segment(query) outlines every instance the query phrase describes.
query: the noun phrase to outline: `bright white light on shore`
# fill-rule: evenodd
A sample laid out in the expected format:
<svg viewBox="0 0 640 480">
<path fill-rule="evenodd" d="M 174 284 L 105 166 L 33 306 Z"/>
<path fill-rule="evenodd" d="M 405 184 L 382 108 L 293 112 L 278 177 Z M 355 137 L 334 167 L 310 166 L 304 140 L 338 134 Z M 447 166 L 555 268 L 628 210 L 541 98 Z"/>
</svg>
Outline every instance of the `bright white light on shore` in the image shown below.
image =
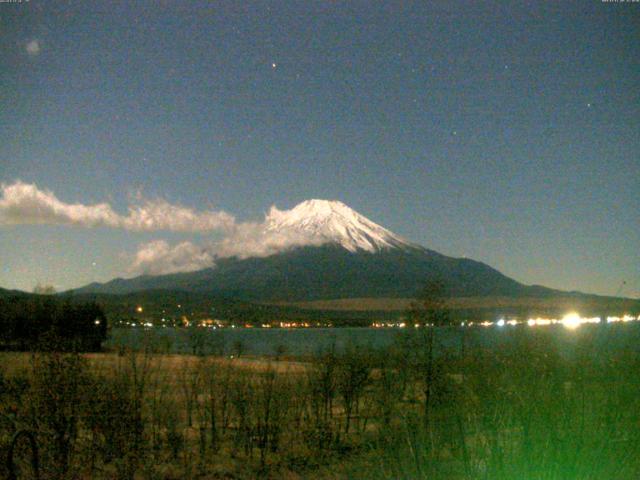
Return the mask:
<svg viewBox="0 0 640 480">
<path fill-rule="evenodd" d="M 497 326 L 502 327 L 505 325 L 505 320 L 503 319 L 499 319 L 496 324 Z"/>
<path fill-rule="evenodd" d="M 564 316 L 561 322 L 566 328 L 571 329 L 575 329 L 581 325 L 582 321 L 580 317 L 577 313 L 573 312 Z"/>
</svg>

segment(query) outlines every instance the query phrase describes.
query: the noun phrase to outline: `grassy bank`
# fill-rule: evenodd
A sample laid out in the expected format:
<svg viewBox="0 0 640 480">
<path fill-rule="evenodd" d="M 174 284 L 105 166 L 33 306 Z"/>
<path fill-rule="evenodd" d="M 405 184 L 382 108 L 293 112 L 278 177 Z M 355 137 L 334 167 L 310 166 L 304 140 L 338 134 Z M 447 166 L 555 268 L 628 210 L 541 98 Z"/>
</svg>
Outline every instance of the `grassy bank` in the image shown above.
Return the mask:
<svg viewBox="0 0 640 480">
<path fill-rule="evenodd" d="M 434 359 L 427 354 L 426 330 L 410 332 L 385 352 L 350 348 L 339 354 L 329 351 L 304 359 L 198 357 L 134 352 L 80 355 L 48 353 L 34 354 L 0 353 L 0 443 L 6 453 L 17 430 L 33 431 L 37 441 L 41 478 L 205 478 L 292 478 L 567 479 L 631 479 L 640 476 L 640 356 L 630 349 L 605 356 L 593 353 L 593 329 L 584 328 L 577 331 L 579 347 L 571 358 L 557 354 L 548 338 L 553 332 L 518 331 L 509 346 L 493 351 L 457 349 Z M 14 447 L 15 466 L 28 478 L 33 465 L 25 436 Z"/>
</svg>

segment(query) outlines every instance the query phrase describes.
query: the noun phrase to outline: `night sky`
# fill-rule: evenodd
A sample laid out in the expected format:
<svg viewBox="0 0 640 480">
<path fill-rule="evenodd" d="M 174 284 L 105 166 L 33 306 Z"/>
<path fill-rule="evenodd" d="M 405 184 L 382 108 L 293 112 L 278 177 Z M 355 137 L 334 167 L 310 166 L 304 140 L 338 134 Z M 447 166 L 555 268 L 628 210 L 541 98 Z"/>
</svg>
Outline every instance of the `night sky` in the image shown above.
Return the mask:
<svg viewBox="0 0 640 480">
<path fill-rule="evenodd" d="M 0 4 L 0 287 L 31 290 L 37 282 L 64 289 L 135 274 L 130 265 L 144 245 L 200 245 L 225 236 L 225 211 L 239 222 L 260 222 L 272 204 L 283 210 L 309 198 L 337 199 L 401 236 L 447 255 L 477 259 L 524 283 L 596 293 L 640 297 L 640 3 L 603 3 L 599 0 L 548 2 L 145 2 L 32 1 Z M 162 217 L 177 208 L 204 227 L 191 229 L 158 220 L 146 225 L 125 219 L 130 205 Z M 95 204 L 111 210 L 95 220 Z"/>
</svg>

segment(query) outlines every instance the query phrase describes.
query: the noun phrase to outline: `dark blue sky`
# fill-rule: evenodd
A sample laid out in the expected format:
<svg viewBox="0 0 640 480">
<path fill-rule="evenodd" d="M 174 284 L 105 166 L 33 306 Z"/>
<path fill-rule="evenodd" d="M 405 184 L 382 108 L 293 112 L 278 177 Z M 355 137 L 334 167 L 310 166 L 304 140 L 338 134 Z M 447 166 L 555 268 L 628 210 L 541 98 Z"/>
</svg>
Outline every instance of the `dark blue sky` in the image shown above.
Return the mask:
<svg viewBox="0 0 640 480">
<path fill-rule="evenodd" d="M 31 2 L 0 4 L 0 181 L 10 185 L 19 180 L 53 192 L 62 202 L 89 204 L 106 202 L 123 215 L 136 192 L 199 210 L 222 209 L 243 220 L 259 220 L 272 203 L 286 209 L 308 198 L 339 199 L 372 220 L 413 241 L 452 256 L 466 256 L 482 261 L 523 282 L 598 293 L 640 296 L 640 201 L 640 4 L 581 2 L 145 2 Z M 209 235 L 41 225 L 0 225 L 0 287 L 31 289 L 37 281 L 67 288 L 124 274 L 138 245 L 155 239 L 206 241 Z"/>
</svg>

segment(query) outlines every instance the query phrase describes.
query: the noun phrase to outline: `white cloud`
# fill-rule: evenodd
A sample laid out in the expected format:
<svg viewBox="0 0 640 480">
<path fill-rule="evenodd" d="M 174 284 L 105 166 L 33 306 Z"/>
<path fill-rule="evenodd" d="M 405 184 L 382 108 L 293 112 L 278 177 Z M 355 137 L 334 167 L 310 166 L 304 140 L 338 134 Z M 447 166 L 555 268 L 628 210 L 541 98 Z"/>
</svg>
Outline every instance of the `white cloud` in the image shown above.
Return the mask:
<svg viewBox="0 0 640 480">
<path fill-rule="evenodd" d="M 121 217 L 113 211 L 109 204 L 103 203 L 93 205 L 69 204 L 60 201 L 52 192 L 40 190 L 36 185 L 18 181 L 10 185 L 2 184 L 0 188 L 0 224 L 50 224 L 75 225 L 87 227 L 103 226 L 118 227 L 121 222 Z"/>
<path fill-rule="evenodd" d="M 300 231 L 289 230 L 283 231 L 273 231 L 268 229 L 268 222 L 262 223 L 250 223 L 238 224 L 233 232 L 215 245 L 216 255 L 220 257 L 237 257 L 241 259 L 251 257 L 262 257 L 271 255 L 297 247 L 309 245 L 319 245 L 327 241 L 318 237 L 313 237 Z"/>
<path fill-rule="evenodd" d="M 47 224 L 89 227 L 105 227 L 120 228 L 136 231 L 154 231 L 163 230 L 181 232 L 204 232 L 216 230 L 229 231 L 233 230 L 235 223 L 234 217 L 223 211 L 198 211 L 185 207 L 171 204 L 163 200 L 142 200 L 142 204 L 129 206 L 128 215 L 124 216 L 116 213 L 108 203 L 102 203 L 91 205 L 65 203 L 58 199 L 53 192 L 39 189 L 36 185 L 17 181 L 10 185 L 4 184 L 0 185 L 0 224 Z"/>
<path fill-rule="evenodd" d="M 172 247 L 164 240 L 157 240 L 141 245 L 136 253 L 128 272 L 135 274 L 149 274 L 154 275 L 181 272 L 195 271 L 212 266 L 215 262 L 212 253 L 205 247 L 200 247 L 188 241 L 182 242 Z"/>
<path fill-rule="evenodd" d="M 35 56 L 39 54 L 41 49 L 40 44 L 38 39 L 33 39 L 29 41 L 28 41 L 25 47 L 26 50 L 29 55 Z"/>
<path fill-rule="evenodd" d="M 231 230 L 235 224 L 234 217 L 223 211 L 207 211 L 197 212 L 189 208 L 173 205 L 163 200 L 147 200 L 141 205 L 129 207 L 129 215 L 123 219 L 123 227 L 131 230 L 144 231 L 167 230 L 185 232 L 203 232 L 217 230 Z"/>
</svg>

